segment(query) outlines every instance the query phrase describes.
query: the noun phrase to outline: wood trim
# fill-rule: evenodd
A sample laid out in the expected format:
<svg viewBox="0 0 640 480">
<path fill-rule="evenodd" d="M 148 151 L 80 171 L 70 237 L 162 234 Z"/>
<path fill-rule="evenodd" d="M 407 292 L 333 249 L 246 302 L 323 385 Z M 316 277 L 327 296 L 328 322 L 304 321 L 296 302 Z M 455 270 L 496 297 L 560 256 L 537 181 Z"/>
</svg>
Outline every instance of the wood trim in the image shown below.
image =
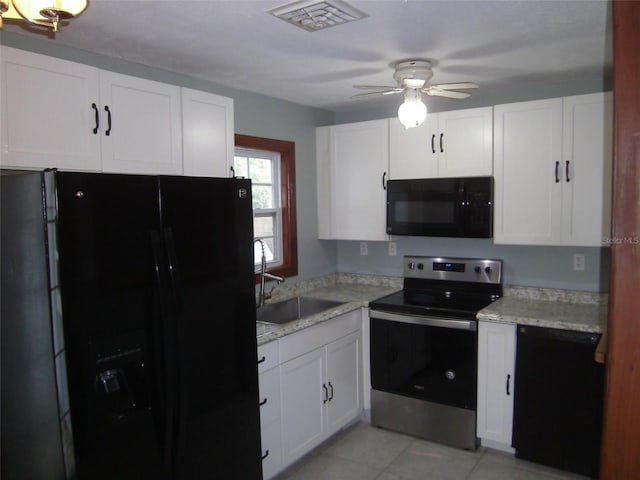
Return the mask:
<svg viewBox="0 0 640 480">
<path fill-rule="evenodd" d="M 281 153 L 281 182 L 283 235 L 283 263 L 280 267 L 271 268 L 267 271 L 273 274 L 285 277 L 298 276 L 297 229 L 296 190 L 295 159 L 295 142 L 239 134 L 235 134 L 235 143 L 236 147 L 252 148 Z M 260 281 L 256 274 L 256 283 Z"/>
<path fill-rule="evenodd" d="M 614 240 L 611 249 L 611 270 L 604 424 L 600 478 L 606 480 L 640 478 L 640 267 L 640 137 L 640 91 L 638 87 L 640 76 L 640 43 L 637 36 L 640 31 L 640 1 L 613 1 L 614 55 L 614 156 L 612 236 Z"/>
</svg>

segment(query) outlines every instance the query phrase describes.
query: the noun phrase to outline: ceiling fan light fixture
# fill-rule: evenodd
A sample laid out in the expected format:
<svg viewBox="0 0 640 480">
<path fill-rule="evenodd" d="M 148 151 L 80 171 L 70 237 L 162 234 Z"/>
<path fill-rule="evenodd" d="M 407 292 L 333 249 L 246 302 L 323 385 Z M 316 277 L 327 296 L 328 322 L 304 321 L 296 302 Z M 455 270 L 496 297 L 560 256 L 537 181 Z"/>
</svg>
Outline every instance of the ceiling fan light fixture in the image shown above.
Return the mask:
<svg viewBox="0 0 640 480">
<path fill-rule="evenodd" d="M 420 91 L 417 89 L 408 88 L 405 93 L 405 99 L 398 109 L 398 118 L 401 124 L 407 129 L 416 127 L 422 124 L 425 120 L 427 116 L 427 107 L 422 101 Z"/>
</svg>

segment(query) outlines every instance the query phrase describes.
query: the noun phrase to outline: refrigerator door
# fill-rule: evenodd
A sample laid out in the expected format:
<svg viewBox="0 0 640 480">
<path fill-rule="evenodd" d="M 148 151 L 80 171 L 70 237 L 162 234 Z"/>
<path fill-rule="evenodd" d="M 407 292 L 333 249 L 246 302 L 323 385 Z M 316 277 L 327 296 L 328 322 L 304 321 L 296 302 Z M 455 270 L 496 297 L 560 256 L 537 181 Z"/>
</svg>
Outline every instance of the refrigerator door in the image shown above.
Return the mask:
<svg viewBox="0 0 640 480">
<path fill-rule="evenodd" d="M 54 360 L 54 339 L 52 333 L 50 294 L 51 285 L 48 274 L 45 215 L 43 200 L 43 178 L 42 173 L 16 174 L 0 175 L 0 216 L 1 220 L 0 255 L 2 298 L 0 302 L 1 403 L 1 460 L 0 477 L 6 479 L 61 480 L 65 477 Z"/>
<path fill-rule="evenodd" d="M 179 393 L 177 402 L 179 423 L 176 457 L 176 478 L 185 480 L 197 478 L 240 478 L 249 480 L 262 478 L 261 468 L 255 321 L 255 292 L 253 268 L 253 235 L 250 180 L 176 177 L 160 177 L 163 237 L 167 250 L 172 289 L 175 294 L 179 357 Z"/>
<path fill-rule="evenodd" d="M 166 407 L 162 393 L 163 352 L 159 345 L 159 307 L 151 233 L 159 228 L 159 209 L 156 177 L 113 175 L 64 172 L 57 174 L 59 251 L 60 255 L 60 277 L 70 399 L 78 479 L 161 480 L 172 478 L 169 459 L 163 457 L 166 427 L 164 416 Z"/>
</svg>

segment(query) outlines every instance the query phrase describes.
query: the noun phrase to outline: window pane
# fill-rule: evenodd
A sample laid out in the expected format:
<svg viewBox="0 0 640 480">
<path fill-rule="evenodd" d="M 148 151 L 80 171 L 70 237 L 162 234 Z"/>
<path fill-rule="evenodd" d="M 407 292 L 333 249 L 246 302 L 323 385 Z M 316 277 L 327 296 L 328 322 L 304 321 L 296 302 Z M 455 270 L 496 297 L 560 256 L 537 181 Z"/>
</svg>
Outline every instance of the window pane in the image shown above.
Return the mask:
<svg viewBox="0 0 640 480">
<path fill-rule="evenodd" d="M 273 239 L 264 239 L 265 247 L 265 258 L 267 262 L 273 261 L 274 258 L 273 253 Z M 262 257 L 262 250 L 260 242 L 254 242 L 254 265 L 261 265 Z"/>
<path fill-rule="evenodd" d="M 274 217 L 254 217 L 254 236 L 257 238 L 274 235 Z"/>
<path fill-rule="evenodd" d="M 235 175 L 241 177 L 248 178 L 248 165 L 246 157 L 240 157 L 236 156 L 234 159 L 234 165 Z"/>
<path fill-rule="evenodd" d="M 255 209 L 263 209 L 274 208 L 273 193 L 273 188 L 269 186 L 252 185 L 253 207 Z"/>
<path fill-rule="evenodd" d="M 252 180 L 257 183 L 273 183 L 272 166 L 272 162 L 270 159 L 254 158 L 249 158 L 250 166 L 250 175 Z"/>
</svg>

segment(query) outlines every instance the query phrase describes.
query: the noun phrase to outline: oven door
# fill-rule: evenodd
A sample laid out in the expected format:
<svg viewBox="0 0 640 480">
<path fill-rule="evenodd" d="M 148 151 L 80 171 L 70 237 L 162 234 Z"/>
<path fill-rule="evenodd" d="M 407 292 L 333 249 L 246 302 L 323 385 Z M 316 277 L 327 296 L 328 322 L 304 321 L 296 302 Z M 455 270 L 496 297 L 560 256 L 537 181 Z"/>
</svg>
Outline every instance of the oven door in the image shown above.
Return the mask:
<svg viewBox="0 0 640 480">
<path fill-rule="evenodd" d="M 371 383 L 374 390 L 471 410 L 476 409 L 477 355 L 477 323 L 475 319 L 454 319 L 427 317 L 376 311 L 370 311 L 370 341 Z"/>
</svg>

